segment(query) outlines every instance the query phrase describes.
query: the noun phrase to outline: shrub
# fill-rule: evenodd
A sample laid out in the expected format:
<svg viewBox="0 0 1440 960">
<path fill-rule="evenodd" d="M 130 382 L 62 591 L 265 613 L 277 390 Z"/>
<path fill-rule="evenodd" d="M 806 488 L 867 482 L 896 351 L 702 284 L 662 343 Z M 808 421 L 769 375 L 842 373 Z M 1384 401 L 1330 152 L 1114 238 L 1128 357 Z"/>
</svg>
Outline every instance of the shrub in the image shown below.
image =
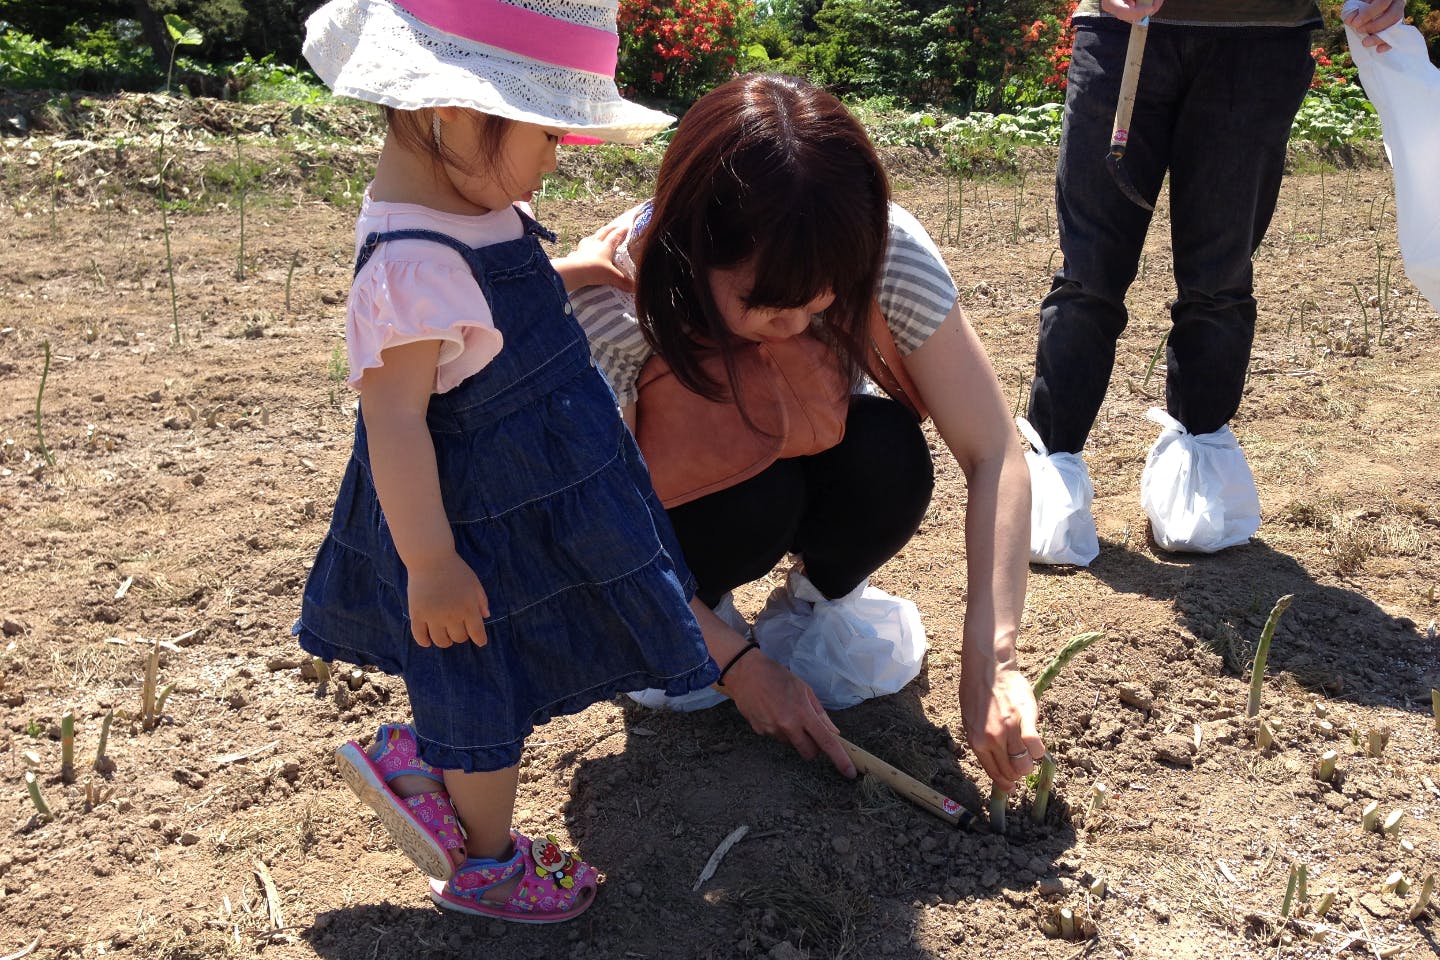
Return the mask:
<svg viewBox="0 0 1440 960">
<path fill-rule="evenodd" d="M 936 4 L 933 0 L 829 0 L 814 17 L 818 28 L 795 58 L 810 77 L 842 94 L 863 97 L 891 95 L 914 104 L 929 104 L 962 110 L 977 108 L 994 111 L 1008 104 L 1034 104 L 1055 98 L 1044 82 L 1056 69 L 1048 56 L 1063 39 L 1071 6 L 1070 0 L 1011 0 L 1005 3 Z"/>
<path fill-rule="evenodd" d="M 754 15 L 747 0 L 621 0 L 618 15 L 620 42 L 618 77 L 621 85 L 630 95 L 684 106 L 734 74 L 739 57 L 739 38 L 743 23 Z"/>
</svg>

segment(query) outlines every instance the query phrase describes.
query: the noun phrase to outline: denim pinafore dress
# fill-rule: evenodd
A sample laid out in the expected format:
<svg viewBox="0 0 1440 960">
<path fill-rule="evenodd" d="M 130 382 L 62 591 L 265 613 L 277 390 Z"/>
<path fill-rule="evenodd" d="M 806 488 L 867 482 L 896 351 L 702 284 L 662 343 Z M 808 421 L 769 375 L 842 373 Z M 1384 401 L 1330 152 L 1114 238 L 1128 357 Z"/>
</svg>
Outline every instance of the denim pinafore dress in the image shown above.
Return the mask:
<svg viewBox="0 0 1440 960">
<path fill-rule="evenodd" d="M 518 763 L 524 740 L 537 724 L 627 691 L 657 687 L 674 696 L 712 684 L 719 674 L 687 604 L 695 586 L 635 443 L 619 416 L 613 392 L 593 365 L 585 336 L 572 315 L 566 291 L 538 242 L 555 237 L 517 209 L 525 229 L 521 238 L 475 249 L 436 231 L 404 230 L 367 236 L 357 260 L 357 275 L 380 242 L 422 238 L 450 246 L 465 259 L 504 339 L 499 356 L 454 389 L 432 396 L 427 413 L 443 498 L 458 553 L 475 571 L 488 596 L 487 643 L 421 647 L 412 639 L 407 604 L 407 577 L 373 487 L 363 418 L 357 417 L 355 441 L 329 529 L 307 581 L 296 634 L 303 649 L 324 659 L 374 665 L 405 680 L 423 759 L 443 769 L 496 770 Z"/>
</svg>

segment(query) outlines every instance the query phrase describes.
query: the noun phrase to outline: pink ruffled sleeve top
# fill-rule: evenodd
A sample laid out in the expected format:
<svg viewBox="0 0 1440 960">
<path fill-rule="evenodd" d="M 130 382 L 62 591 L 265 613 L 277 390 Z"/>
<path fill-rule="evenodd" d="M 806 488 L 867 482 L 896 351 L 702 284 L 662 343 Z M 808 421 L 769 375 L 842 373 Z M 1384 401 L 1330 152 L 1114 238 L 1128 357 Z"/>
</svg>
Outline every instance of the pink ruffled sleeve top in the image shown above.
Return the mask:
<svg viewBox="0 0 1440 960">
<path fill-rule="evenodd" d="M 385 349 L 422 340 L 442 340 L 433 391 L 444 394 L 481 369 L 500 352 L 504 339 L 495 326 L 488 304 L 462 256 L 451 247 L 430 240 L 406 239 L 381 243 L 353 282 L 348 301 L 346 327 L 350 387 L 357 389 L 365 369 L 382 366 Z M 523 231 L 518 214 L 510 207 L 475 216 L 442 213 L 419 205 L 372 200 L 367 190 L 356 226 L 356 256 L 367 235 L 405 229 L 421 229 L 444 233 L 474 248 L 519 238 Z"/>
</svg>

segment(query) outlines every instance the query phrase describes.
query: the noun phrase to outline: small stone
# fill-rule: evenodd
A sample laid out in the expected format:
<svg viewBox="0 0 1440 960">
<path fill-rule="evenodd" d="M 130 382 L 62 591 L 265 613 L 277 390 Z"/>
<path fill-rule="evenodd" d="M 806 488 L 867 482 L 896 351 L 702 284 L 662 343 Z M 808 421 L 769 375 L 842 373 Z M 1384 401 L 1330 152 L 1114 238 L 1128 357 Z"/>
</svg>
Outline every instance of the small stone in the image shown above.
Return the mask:
<svg viewBox="0 0 1440 960">
<path fill-rule="evenodd" d="M 185 786 L 197 789 L 205 784 L 205 777 L 201 774 L 188 768 L 180 767 L 174 770 L 172 775 L 175 781 Z"/>
<path fill-rule="evenodd" d="M 644 889 L 642 883 L 635 881 L 631 881 L 625 885 L 625 893 L 632 898 L 639 898 L 643 895 Z"/>
<path fill-rule="evenodd" d="M 772 960 L 806 960 L 808 954 L 804 953 L 788 941 L 780 941 L 773 946 L 767 955 Z"/>
<path fill-rule="evenodd" d="M 25 627 L 22 623 L 6 618 L 0 624 L 0 631 L 6 636 L 15 636 L 25 632 Z"/>
<path fill-rule="evenodd" d="M 1372 893 L 1366 893 L 1358 897 L 1358 901 L 1369 913 L 1378 918 L 1384 918 L 1391 915 L 1392 909 L 1381 897 Z"/>
<path fill-rule="evenodd" d="M 1161 738 L 1154 746 L 1154 757 L 1160 762 L 1188 768 L 1193 766 L 1194 745 L 1192 740 L 1178 735 L 1169 735 Z"/>
<path fill-rule="evenodd" d="M 1125 681 L 1117 686 L 1117 695 L 1121 701 L 1142 711 L 1147 713 L 1154 707 L 1154 698 L 1152 693 L 1146 688 L 1139 684 Z"/>
<path fill-rule="evenodd" d="M 198 834 L 190 831 L 185 831 L 178 837 L 179 843 L 183 846 L 192 846 L 199 842 L 201 838 Z"/>
<path fill-rule="evenodd" d="M 1051 899 L 1063 896 L 1066 891 L 1065 881 L 1057 877 L 1043 877 L 1037 882 L 1036 891 L 1042 898 Z"/>
<path fill-rule="evenodd" d="M 837 835 L 831 838 L 831 842 L 832 850 L 838 855 L 843 856 L 851 853 L 852 845 L 850 839 L 842 835 Z"/>
</svg>

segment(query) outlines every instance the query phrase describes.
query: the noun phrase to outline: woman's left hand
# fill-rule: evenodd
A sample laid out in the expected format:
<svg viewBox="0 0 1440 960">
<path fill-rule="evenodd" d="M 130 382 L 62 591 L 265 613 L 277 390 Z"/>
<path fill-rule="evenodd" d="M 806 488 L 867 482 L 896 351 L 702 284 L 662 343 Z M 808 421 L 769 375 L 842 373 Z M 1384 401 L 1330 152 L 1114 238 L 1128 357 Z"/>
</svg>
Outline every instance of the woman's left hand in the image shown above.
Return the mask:
<svg viewBox="0 0 1440 960">
<path fill-rule="evenodd" d="M 963 663 L 960 694 L 962 714 L 968 742 L 978 761 L 1000 790 L 1009 793 L 1018 780 L 1034 771 L 1047 749 L 1037 730 L 1037 709 L 1030 682 L 1013 663 L 996 663 L 992 660 L 984 663 Z"/>
</svg>

